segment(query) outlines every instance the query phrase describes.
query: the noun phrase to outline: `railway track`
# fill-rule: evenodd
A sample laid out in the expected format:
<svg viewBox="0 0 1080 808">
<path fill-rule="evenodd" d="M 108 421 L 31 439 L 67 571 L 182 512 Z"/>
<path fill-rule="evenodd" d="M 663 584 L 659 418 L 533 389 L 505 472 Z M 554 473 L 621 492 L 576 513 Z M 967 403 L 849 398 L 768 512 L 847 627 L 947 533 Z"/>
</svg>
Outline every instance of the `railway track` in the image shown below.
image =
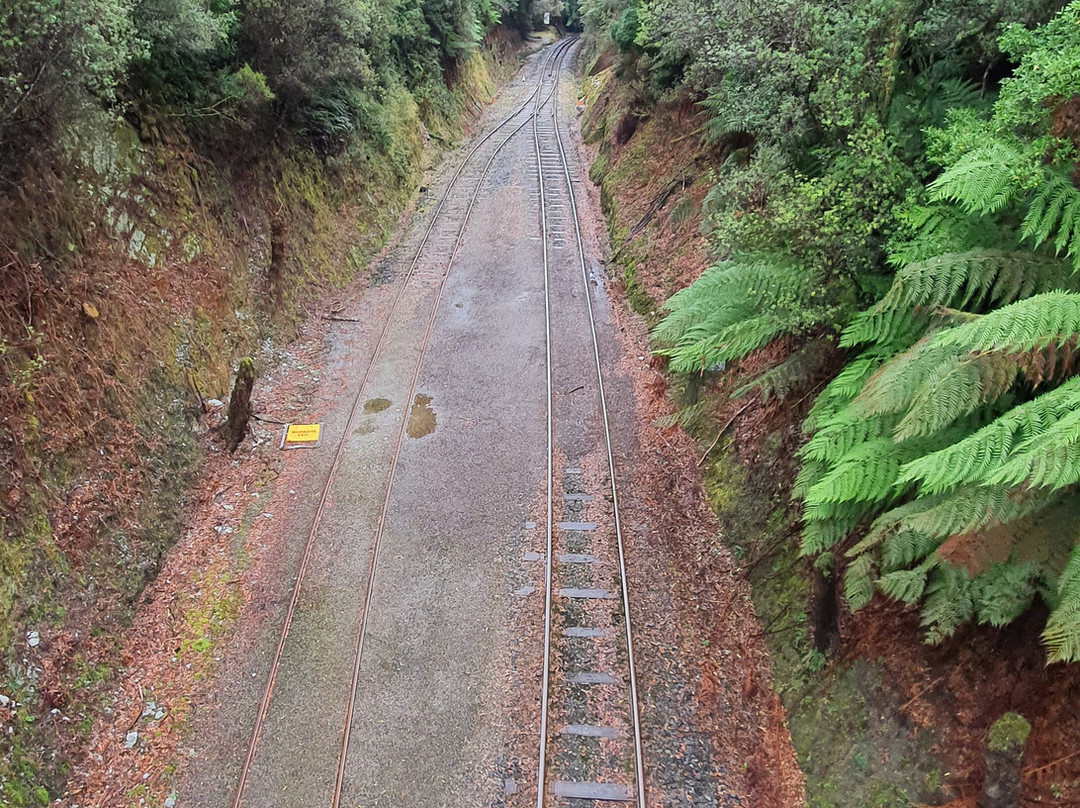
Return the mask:
<svg viewBox="0 0 1080 808">
<path fill-rule="evenodd" d="M 548 439 L 543 661 L 536 806 L 576 806 L 612 803 L 646 805 L 645 780 L 625 557 L 607 394 L 593 302 L 600 287 L 589 278 L 572 174 L 561 128 L 557 87 L 551 103 L 538 110 L 532 121 L 545 281 Z"/>
<path fill-rule="evenodd" d="M 403 274 L 370 359 L 360 379 L 300 557 L 297 573 L 233 796 L 232 808 L 245 806 L 296 805 L 296 794 L 325 795 L 312 803 L 339 807 L 348 791 L 347 771 L 353 741 L 358 685 L 380 565 L 380 547 L 403 441 L 410 418 L 409 402 L 416 400 L 418 383 L 447 279 L 462 247 L 462 239 L 489 172 L 505 146 L 553 101 L 562 62 L 572 44 L 572 39 L 553 46 L 532 79 L 532 90 L 526 101 L 476 143 L 462 161 L 444 189 L 407 270 Z M 408 382 L 406 396 L 398 382 L 396 437 L 371 460 L 370 488 L 352 495 L 377 504 L 373 531 L 368 541 L 366 558 L 341 559 L 341 543 L 326 534 L 351 528 L 327 523 L 346 447 L 358 419 L 374 399 L 368 397 L 385 385 L 385 366 L 411 368 L 398 376 Z M 282 692 L 278 677 L 284 667 L 305 657 L 304 639 L 295 639 L 294 625 L 300 613 L 313 610 L 314 589 L 325 603 L 360 603 L 359 610 L 328 610 L 314 623 L 329 621 L 356 639 L 346 666 L 344 652 L 337 654 L 336 663 L 313 672 L 305 687 L 324 696 L 340 692 L 345 703 L 338 728 L 316 725 L 305 709 L 305 691 Z M 290 753 L 298 744 L 307 748 L 304 766 L 290 767 Z M 427 327 L 405 329 L 406 314 Z M 332 576 L 326 572 L 330 559 L 339 564 Z M 274 750 L 266 750 L 267 738 L 273 739 Z"/>
</svg>

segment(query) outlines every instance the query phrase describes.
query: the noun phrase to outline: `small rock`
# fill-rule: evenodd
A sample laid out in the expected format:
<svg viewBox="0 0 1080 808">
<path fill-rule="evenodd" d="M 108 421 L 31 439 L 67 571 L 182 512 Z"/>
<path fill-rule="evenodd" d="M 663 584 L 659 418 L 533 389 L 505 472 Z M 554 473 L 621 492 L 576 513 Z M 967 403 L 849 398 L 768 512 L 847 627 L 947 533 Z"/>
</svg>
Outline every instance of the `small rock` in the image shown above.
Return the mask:
<svg viewBox="0 0 1080 808">
<path fill-rule="evenodd" d="M 7 707 L 11 703 L 11 699 L 4 694 L 0 694 L 0 706 Z"/>
<path fill-rule="evenodd" d="M 40 636 L 39 632 L 35 630 L 31 630 L 26 634 L 27 643 L 31 648 L 35 648 L 39 646 L 40 642 Z"/>
<path fill-rule="evenodd" d="M 206 405 L 217 408 L 224 406 L 222 401 L 217 399 L 206 399 L 205 402 Z"/>
<path fill-rule="evenodd" d="M 166 799 L 163 804 L 165 808 L 175 808 L 178 798 L 178 794 L 174 789 Z"/>
<path fill-rule="evenodd" d="M 125 737 L 125 747 L 129 749 L 134 748 L 138 741 L 139 736 L 138 731 L 132 730 L 127 733 Z"/>
</svg>

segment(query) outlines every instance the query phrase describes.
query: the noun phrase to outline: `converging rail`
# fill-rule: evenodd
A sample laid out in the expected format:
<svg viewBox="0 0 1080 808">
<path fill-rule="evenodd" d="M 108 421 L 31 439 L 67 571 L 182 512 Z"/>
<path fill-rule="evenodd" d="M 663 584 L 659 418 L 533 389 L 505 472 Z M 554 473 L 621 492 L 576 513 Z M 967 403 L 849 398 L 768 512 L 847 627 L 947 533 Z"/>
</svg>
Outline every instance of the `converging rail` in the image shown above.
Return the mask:
<svg viewBox="0 0 1080 808">
<path fill-rule="evenodd" d="M 374 368 L 389 348 L 392 323 L 400 310 L 408 306 L 430 305 L 426 328 L 413 357 L 410 392 L 405 401 L 413 401 L 447 278 L 461 248 L 464 233 L 486 177 L 498 155 L 512 138 L 532 121 L 555 92 L 558 81 L 558 68 L 573 40 L 558 43 L 547 56 L 527 100 L 476 143 L 461 162 L 441 196 L 418 247 L 394 294 L 393 304 L 382 323 L 377 343 L 360 381 L 339 440 L 300 557 L 295 583 L 282 625 L 232 801 L 233 808 L 242 808 L 250 786 L 274 691 L 302 593 L 312 567 L 313 550 L 328 504 L 331 488 L 339 474 L 344 448 L 371 385 Z M 360 597 L 363 604 L 352 659 L 352 683 L 344 710 L 340 747 L 331 801 L 332 808 L 340 805 L 350 745 L 358 682 L 370 608 L 378 574 L 380 544 L 409 413 L 405 407 L 391 450 L 379 514 L 372 541 L 366 583 Z"/>
<path fill-rule="evenodd" d="M 580 223 L 569 164 L 560 129 L 557 81 L 549 113 L 538 109 L 532 120 L 538 180 L 547 330 L 547 494 L 543 663 L 536 807 L 602 802 L 632 803 L 645 808 L 645 780 L 625 558 L 607 397 Z M 583 358 L 593 381 L 573 387 L 583 377 Z M 583 294 L 572 293 L 573 274 L 578 274 Z M 575 397 L 556 390 L 581 390 Z"/>
</svg>

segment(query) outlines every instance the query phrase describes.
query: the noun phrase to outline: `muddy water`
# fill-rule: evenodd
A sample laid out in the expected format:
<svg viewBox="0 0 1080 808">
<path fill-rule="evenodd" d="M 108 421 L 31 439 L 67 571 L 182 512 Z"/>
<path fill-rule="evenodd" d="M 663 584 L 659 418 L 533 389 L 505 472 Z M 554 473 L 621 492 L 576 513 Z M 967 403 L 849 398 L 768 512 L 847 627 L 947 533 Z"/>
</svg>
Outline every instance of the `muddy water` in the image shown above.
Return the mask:
<svg viewBox="0 0 1080 808">
<path fill-rule="evenodd" d="M 412 405 L 406 430 L 406 434 L 411 438 L 420 438 L 430 434 L 436 429 L 436 413 L 430 408 L 432 397 L 421 394 L 417 394 Z"/>
</svg>

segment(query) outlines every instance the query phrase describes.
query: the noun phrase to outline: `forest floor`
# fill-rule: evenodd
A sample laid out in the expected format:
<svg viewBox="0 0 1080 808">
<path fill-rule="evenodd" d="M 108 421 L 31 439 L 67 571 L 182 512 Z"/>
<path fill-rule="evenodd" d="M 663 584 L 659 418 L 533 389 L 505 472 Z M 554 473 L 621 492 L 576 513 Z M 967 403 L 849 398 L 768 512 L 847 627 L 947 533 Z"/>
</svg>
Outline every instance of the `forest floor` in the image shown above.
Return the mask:
<svg viewBox="0 0 1080 808">
<path fill-rule="evenodd" d="M 332 438 L 314 450 L 279 451 L 280 422 L 321 421 L 330 437 L 353 425 L 349 446 L 381 434 L 380 418 L 402 410 L 405 398 L 395 394 L 393 411 L 374 403 L 355 424 L 348 413 L 360 365 L 374 343 L 373 323 L 390 307 L 395 250 L 389 250 L 373 275 L 314 305 L 297 341 L 262 361 L 267 368 L 252 396 L 261 418 L 235 457 L 224 455 L 210 430 L 223 419 L 222 407 L 210 405 L 201 423 L 209 457 L 199 471 L 191 519 L 140 603 L 119 650 L 125 668 L 102 700 L 85 755 L 69 749 L 75 762 L 62 806 L 219 805 L 230 797 L 304 543 L 334 451 Z M 619 472 L 626 508 L 628 571 L 640 673 L 650 804 L 790 807 L 802 803 L 802 783 L 770 674 L 769 655 L 743 570 L 717 539 L 718 523 L 709 508 L 695 445 L 681 430 L 658 426 L 657 419 L 672 412 L 664 378 L 649 360 L 646 320 L 630 311 L 633 295 L 616 283 L 596 294 L 606 308 L 600 325 L 610 366 Z M 526 519 L 535 506 L 535 469 L 501 473 L 486 484 L 494 490 L 510 486 L 483 516 L 467 503 L 484 497 L 481 491 L 455 493 L 462 466 L 480 468 L 487 451 L 537 439 L 532 397 L 492 404 L 498 381 L 478 383 L 463 374 L 475 359 L 440 347 L 420 388 L 434 394 L 435 430 L 414 440 L 402 466 L 425 471 L 402 486 L 404 511 L 446 505 L 444 516 L 506 539 L 472 547 L 480 555 L 453 562 L 482 567 L 493 593 L 487 608 L 455 610 L 462 599 L 426 585 L 434 573 L 456 579 L 448 568 L 427 571 L 423 548 L 398 543 L 390 558 L 406 561 L 398 593 L 410 605 L 387 625 L 388 637 L 412 635 L 412 621 L 460 619 L 462 627 L 487 625 L 497 640 L 487 651 L 496 656 L 465 671 L 470 693 L 506 698 L 497 680 L 514 663 L 522 668 L 507 687 L 514 704 L 481 704 L 484 721 L 518 750 L 535 717 L 535 693 L 527 687 L 536 677 L 535 604 L 516 607 L 508 585 L 526 574 L 517 562 L 532 546 Z M 460 804 L 516 804 L 530 781 L 526 759 L 516 767 L 499 760 L 469 788 L 485 785 L 497 768 L 499 798 L 459 793 Z M 316 620 L 305 630 L 303 614 L 321 611 L 316 601 L 303 600 L 294 634 L 299 644 L 290 664 L 317 664 L 331 644 Z M 465 277 L 450 291 L 454 302 L 435 324 L 453 334 L 455 320 L 483 307 L 480 277 Z M 336 696 L 286 681 L 293 707 L 323 727 L 320 713 L 339 714 Z M 605 261 L 606 238 L 596 190 L 582 203 L 588 255 L 595 266 Z M 496 350 L 519 343 L 530 321 L 505 313 L 472 325 L 514 329 L 499 340 L 486 337 Z M 478 210 L 485 245 L 504 236 L 513 203 Z M 537 282 L 526 260 L 514 268 L 492 265 L 490 284 L 514 283 L 524 296 Z M 358 500 L 347 485 L 330 497 L 331 521 L 339 538 L 352 535 L 337 506 Z M 497 371 L 520 380 L 502 396 L 530 393 L 537 364 L 529 359 L 522 369 Z M 345 450 L 346 481 L 360 479 L 366 460 Z M 469 433 L 495 423 L 512 430 L 497 441 Z M 335 538 L 327 546 L 325 560 L 353 554 Z M 487 259 L 482 250 L 464 263 L 483 276 Z M 523 192 L 508 170 L 503 201 Z M 297 740 L 286 730 L 273 739 L 287 753 Z M 418 725 L 408 724 L 390 736 L 416 740 Z M 487 744 L 467 753 L 490 763 L 494 750 Z M 384 641 L 388 669 L 403 662 Z M 576 165 L 580 172 L 593 155 L 582 146 Z M 442 785 L 455 781 L 462 773 L 449 764 Z M 426 184 L 435 188 L 446 176 L 443 167 Z M 426 454 L 441 447 L 450 452 L 443 461 Z M 460 591 L 476 599 L 475 579 Z M 476 346 L 480 332 L 458 340 Z M 411 685 L 421 702 L 432 695 Z M 473 446 L 474 453 L 454 453 L 454 447 Z M 400 533 L 428 535 L 442 527 Z M 448 760 L 465 750 L 445 749 Z M 403 225 L 402 245 L 413 238 Z"/>
</svg>

